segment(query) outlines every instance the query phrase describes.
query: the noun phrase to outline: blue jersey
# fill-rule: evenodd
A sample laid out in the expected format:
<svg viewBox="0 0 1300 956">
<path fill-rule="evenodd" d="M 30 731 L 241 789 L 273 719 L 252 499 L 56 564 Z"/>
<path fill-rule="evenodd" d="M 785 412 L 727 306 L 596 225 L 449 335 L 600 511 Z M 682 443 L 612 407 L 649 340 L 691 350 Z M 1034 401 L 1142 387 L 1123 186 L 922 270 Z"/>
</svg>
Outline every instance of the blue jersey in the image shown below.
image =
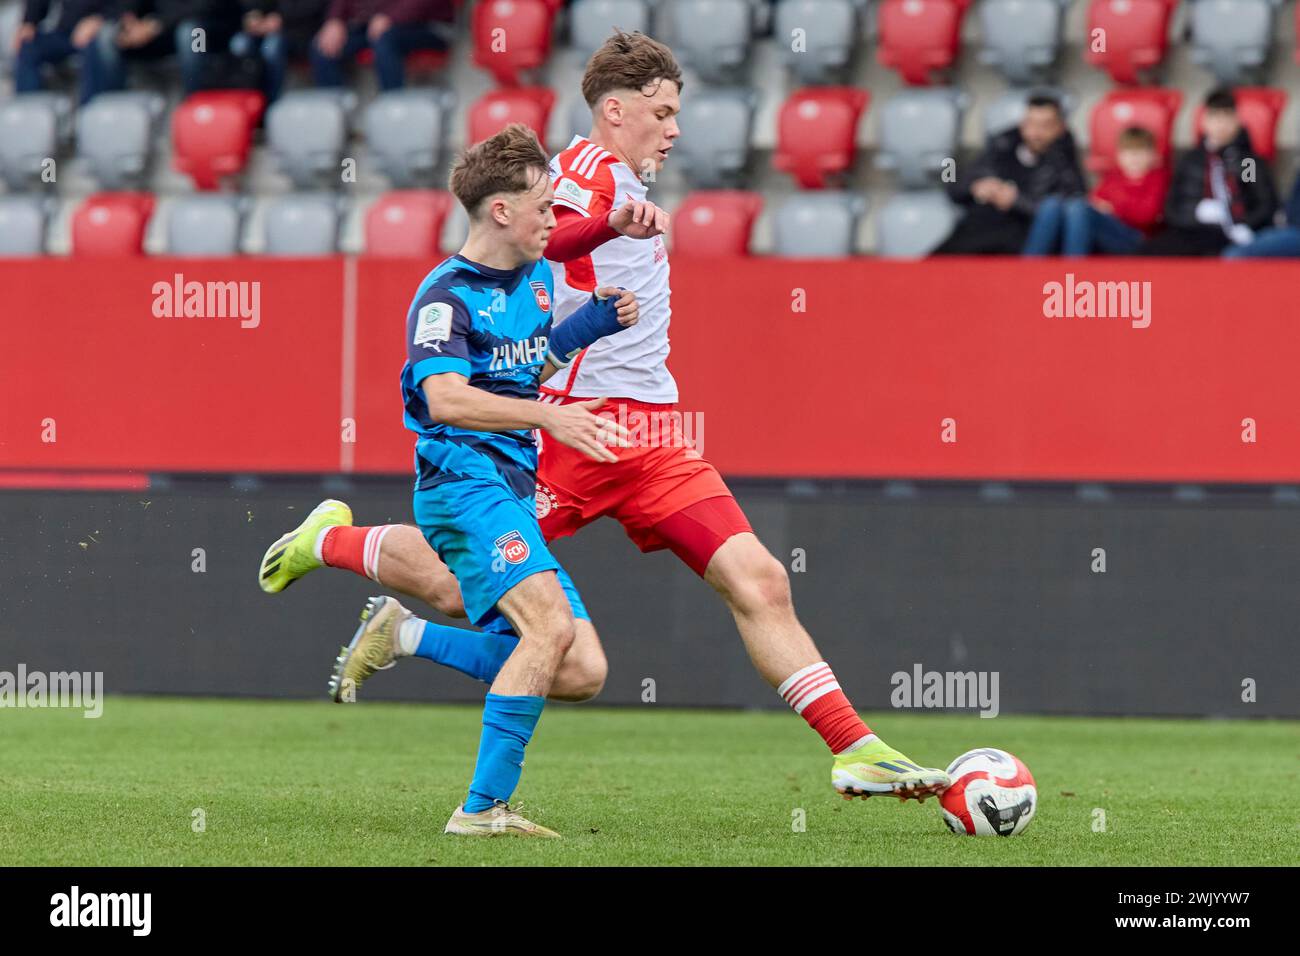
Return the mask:
<svg viewBox="0 0 1300 956">
<path fill-rule="evenodd" d="M 456 255 L 436 266 L 421 283 L 409 309 L 406 323 L 407 359 L 401 375 L 406 427 L 416 433 L 417 489 L 427 489 L 446 482 L 471 477 L 501 479 L 520 498 L 533 499 L 538 453 L 532 429 L 492 432 L 468 430 L 434 422 L 419 384 L 427 375 L 454 372 L 466 377 L 470 385 L 502 396 L 533 400 L 538 396 L 539 378 L 546 358 L 551 327 L 552 268 L 544 259 L 509 271 L 491 268 Z"/>
</svg>

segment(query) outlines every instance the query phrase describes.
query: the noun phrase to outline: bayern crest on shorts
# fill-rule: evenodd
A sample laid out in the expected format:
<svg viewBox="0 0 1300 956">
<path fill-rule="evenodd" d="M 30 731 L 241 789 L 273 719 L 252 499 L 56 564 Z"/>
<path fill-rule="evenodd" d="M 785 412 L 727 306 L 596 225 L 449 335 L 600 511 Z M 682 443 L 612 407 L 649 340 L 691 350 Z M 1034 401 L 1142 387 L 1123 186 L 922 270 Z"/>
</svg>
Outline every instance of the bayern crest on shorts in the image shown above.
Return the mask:
<svg viewBox="0 0 1300 956">
<path fill-rule="evenodd" d="M 558 502 L 557 496 L 547 487 L 540 482 L 536 484 L 535 503 L 536 516 L 539 521 L 545 518 L 556 506 Z"/>
<path fill-rule="evenodd" d="M 521 564 L 529 558 L 530 550 L 527 542 L 518 530 L 514 530 L 497 538 L 495 543 L 500 554 L 507 563 L 514 565 Z"/>
</svg>

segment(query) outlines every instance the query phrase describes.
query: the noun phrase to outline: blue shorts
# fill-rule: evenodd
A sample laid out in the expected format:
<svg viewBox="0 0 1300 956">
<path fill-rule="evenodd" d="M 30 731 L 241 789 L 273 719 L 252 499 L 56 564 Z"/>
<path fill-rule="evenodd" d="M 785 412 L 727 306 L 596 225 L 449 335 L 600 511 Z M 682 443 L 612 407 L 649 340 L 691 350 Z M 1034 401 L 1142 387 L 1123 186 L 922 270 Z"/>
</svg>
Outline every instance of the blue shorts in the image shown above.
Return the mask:
<svg viewBox="0 0 1300 956">
<path fill-rule="evenodd" d="M 512 626 L 495 606 L 504 595 L 530 575 L 555 570 L 576 619 L 590 619 L 573 582 L 548 550 L 537 520 L 534 498 L 520 499 L 504 483 L 480 478 L 466 478 L 415 491 L 413 501 L 414 517 L 430 545 L 457 578 L 469 621 L 485 630 L 500 633 L 514 633 Z"/>
</svg>

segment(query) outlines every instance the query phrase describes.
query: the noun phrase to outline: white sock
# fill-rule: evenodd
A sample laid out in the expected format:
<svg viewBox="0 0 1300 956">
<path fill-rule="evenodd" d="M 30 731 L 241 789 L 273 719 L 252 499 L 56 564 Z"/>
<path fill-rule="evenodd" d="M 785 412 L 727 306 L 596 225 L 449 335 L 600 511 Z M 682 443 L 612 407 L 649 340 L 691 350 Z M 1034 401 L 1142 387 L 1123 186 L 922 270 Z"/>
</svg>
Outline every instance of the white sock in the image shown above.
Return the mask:
<svg viewBox="0 0 1300 956">
<path fill-rule="evenodd" d="M 365 571 L 368 576 L 377 583 L 382 583 L 379 576 L 379 565 L 382 552 L 382 540 L 395 525 L 379 525 L 371 528 L 367 534 L 365 541 L 366 566 Z"/>
<path fill-rule="evenodd" d="M 409 656 L 414 654 L 420 643 L 426 621 L 422 619 L 412 616 L 401 623 L 399 627 L 398 644 L 402 655 Z"/>
<path fill-rule="evenodd" d="M 851 753 L 871 743 L 875 742 L 879 739 L 876 734 L 871 733 L 858 740 L 840 753 Z"/>
<path fill-rule="evenodd" d="M 777 692 L 796 713 L 802 715 L 804 710 L 808 705 L 826 694 L 839 690 L 840 686 L 828 664 L 822 660 L 798 670 L 792 674 L 777 687 Z"/>
</svg>

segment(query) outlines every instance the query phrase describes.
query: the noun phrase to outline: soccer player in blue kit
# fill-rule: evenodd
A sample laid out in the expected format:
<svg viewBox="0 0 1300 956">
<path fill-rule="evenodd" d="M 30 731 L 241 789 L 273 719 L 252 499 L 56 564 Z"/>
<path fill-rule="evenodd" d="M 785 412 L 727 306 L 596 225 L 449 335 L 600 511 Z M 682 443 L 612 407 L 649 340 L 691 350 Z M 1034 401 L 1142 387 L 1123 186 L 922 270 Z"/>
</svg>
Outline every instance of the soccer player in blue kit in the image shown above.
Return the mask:
<svg viewBox="0 0 1300 956">
<path fill-rule="evenodd" d="M 547 156 L 530 129 L 516 124 L 467 150 L 453 168 L 449 185 L 470 216 L 470 232 L 461 252 L 438 265 L 420 285 L 406 319 L 407 360 L 401 375 L 406 427 L 417 433 L 414 515 L 428 541 L 456 576 L 470 621 L 498 639 L 481 642 L 485 671 L 500 665 L 485 700 L 480 751 L 468 795 L 447 824 L 445 832 L 468 835 L 510 834 L 553 837 L 559 835 L 522 817 L 508 802 L 520 779 L 524 755 L 561 662 L 574 639 L 575 617 L 588 617 L 572 582 L 546 547 L 535 512 L 536 429 L 600 462 L 617 460 L 607 444 L 629 439 L 625 429 L 592 413 L 604 399 L 560 406 L 536 401 L 539 384 L 598 339 L 636 323 L 636 297 L 617 288 L 598 288 L 590 302 L 552 329 L 550 311 L 553 272 L 541 256 L 555 222 Z M 388 639 L 363 629 L 346 653 L 392 660 L 394 640 L 410 655 L 424 638 L 422 621 L 407 621 Z"/>
</svg>

